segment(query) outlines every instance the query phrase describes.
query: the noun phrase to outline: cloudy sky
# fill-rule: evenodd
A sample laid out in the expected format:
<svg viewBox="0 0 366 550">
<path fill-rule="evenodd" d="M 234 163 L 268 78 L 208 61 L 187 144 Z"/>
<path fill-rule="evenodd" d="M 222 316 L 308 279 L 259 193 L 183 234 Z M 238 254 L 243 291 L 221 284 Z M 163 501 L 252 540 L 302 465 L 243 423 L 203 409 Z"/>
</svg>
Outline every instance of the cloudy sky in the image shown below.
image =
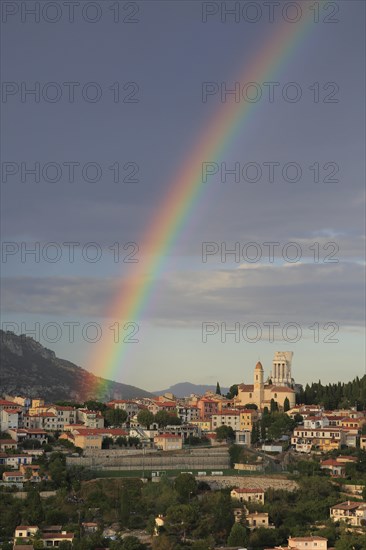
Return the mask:
<svg viewBox="0 0 366 550">
<path fill-rule="evenodd" d="M 2 9 L 2 328 L 32 335 L 59 355 L 101 375 L 111 375 L 111 364 L 94 365 L 93 358 L 103 349 L 113 354 L 115 324 L 134 323 L 137 335 L 113 370 L 115 380 L 154 390 L 182 381 L 229 384 L 251 380 L 253 365 L 260 358 L 268 374 L 275 350 L 294 350 L 293 373 L 298 382 L 347 380 L 365 372 L 364 318 L 365 138 L 364 130 L 365 62 L 364 32 L 365 4 L 356 0 L 315 3 L 304 37 L 293 42 L 286 58 L 269 80 L 275 82 L 272 102 L 262 81 L 255 84 L 262 94 L 220 158 L 201 158 L 214 174 L 206 176 L 205 187 L 166 254 L 141 315 L 127 320 L 109 316 L 128 276 L 148 279 L 151 250 L 145 248 L 143 237 L 200 136 L 225 101 L 236 101 L 233 95 L 220 97 L 220 88 L 233 89 L 237 80 L 280 26 L 293 25 L 300 30 L 313 2 L 238 2 L 160 1 L 3 2 Z M 202 101 L 202 89 L 208 81 L 215 92 Z M 238 82 L 243 102 L 247 82 Z M 236 15 L 227 14 L 224 7 L 237 9 Z"/>
</svg>

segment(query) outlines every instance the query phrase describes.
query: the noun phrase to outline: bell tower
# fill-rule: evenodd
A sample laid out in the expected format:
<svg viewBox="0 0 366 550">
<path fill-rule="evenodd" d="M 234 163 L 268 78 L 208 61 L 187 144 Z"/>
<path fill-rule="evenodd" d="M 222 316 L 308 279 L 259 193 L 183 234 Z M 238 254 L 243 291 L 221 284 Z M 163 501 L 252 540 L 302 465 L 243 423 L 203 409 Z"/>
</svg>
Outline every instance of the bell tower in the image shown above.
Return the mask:
<svg viewBox="0 0 366 550">
<path fill-rule="evenodd" d="M 262 408 L 262 404 L 264 399 L 264 370 L 261 362 L 258 362 L 255 367 L 254 372 L 254 400 L 258 407 L 258 408 Z"/>
</svg>

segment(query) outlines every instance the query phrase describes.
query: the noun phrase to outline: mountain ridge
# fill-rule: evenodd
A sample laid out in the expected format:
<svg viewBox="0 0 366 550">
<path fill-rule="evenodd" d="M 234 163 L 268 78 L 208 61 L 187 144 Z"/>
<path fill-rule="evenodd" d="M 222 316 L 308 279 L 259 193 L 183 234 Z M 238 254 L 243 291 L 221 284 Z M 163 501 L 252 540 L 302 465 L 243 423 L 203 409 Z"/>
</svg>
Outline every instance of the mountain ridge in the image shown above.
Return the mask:
<svg viewBox="0 0 366 550">
<path fill-rule="evenodd" d="M 188 382 L 181 382 L 170 386 L 169 388 L 151 392 L 155 395 L 162 395 L 166 393 L 171 393 L 178 397 L 183 397 L 188 396 L 192 393 L 202 395 L 207 391 L 216 391 L 216 385 L 195 384 Z M 221 387 L 221 393 L 226 394 L 229 390 L 229 388 Z"/>
<path fill-rule="evenodd" d="M 23 395 L 34 398 L 38 397 L 50 402 L 57 400 L 84 401 L 88 399 L 95 399 L 104 401 L 112 399 L 126 399 L 146 397 L 151 397 L 152 393 L 137 387 L 104 379 L 93 374 L 69 361 L 56 357 L 55 352 L 43 346 L 38 342 L 30 337 L 0 330 L 0 389 L 3 394 L 16 395 Z"/>
</svg>

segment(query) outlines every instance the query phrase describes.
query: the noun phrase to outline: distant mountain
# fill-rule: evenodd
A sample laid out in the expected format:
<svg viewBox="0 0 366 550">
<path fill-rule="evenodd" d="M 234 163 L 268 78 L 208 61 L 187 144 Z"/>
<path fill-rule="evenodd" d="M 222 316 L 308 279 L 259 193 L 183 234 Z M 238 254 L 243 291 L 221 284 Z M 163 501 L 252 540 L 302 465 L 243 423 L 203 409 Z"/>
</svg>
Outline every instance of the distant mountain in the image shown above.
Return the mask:
<svg viewBox="0 0 366 550">
<path fill-rule="evenodd" d="M 125 399 L 147 397 L 151 397 L 151 393 L 136 387 L 103 379 L 95 376 L 84 369 L 68 361 L 57 358 L 54 352 L 44 347 L 33 339 L 24 335 L 19 336 L 11 332 L 5 332 L 0 330 L 0 393 L 4 394 L 43 398 L 46 402 L 50 402 L 59 400 L 78 401 L 82 402 L 88 399 L 106 400 L 113 399 Z"/>
<path fill-rule="evenodd" d="M 199 385 L 188 382 L 176 383 L 178 384 L 173 385 L 166 389 L 152 392 L 156 395 L 162 395 L 165 393 L 169 392 L 173 394 L 177 397 L 183 397 L 188 396 L 193 393 L 201 395 L 208 391 L 216 391 L 216 385 Z M 229 390 L 229 388 L 221 387 L 221 393 L 226 394 Z"/>
</svg>

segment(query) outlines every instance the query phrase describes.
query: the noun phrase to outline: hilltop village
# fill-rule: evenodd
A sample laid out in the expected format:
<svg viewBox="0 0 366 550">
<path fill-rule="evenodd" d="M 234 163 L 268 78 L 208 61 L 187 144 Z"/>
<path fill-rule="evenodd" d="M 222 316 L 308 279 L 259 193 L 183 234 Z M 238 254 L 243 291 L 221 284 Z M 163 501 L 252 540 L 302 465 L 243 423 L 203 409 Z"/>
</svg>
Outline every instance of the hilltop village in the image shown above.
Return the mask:
<svg viewBox="0 0 366 550">
<path fill-rule="evenodd" d="M 164 550 L 230 548 L 234 549 L 361 550 L 366 549 L 366 377 L 346 384 L 299 386 L 292 376 L 293 352 L 276 352 L 267 379 L 261 362 L 254 365 L 252 383 L 234 384 L 224 396 L 218 382 L 216 392 L 178 398 L 170 393 L 153 397 L 124 400 L 46 403 L 40 397 L 3 395 L 0 401 L 0 465 L 1 471 L 0 548 L 17 550 L 50 547 L 84 549 L 109 548 L 131 550 L 150 548 Z"/>
</svg>

